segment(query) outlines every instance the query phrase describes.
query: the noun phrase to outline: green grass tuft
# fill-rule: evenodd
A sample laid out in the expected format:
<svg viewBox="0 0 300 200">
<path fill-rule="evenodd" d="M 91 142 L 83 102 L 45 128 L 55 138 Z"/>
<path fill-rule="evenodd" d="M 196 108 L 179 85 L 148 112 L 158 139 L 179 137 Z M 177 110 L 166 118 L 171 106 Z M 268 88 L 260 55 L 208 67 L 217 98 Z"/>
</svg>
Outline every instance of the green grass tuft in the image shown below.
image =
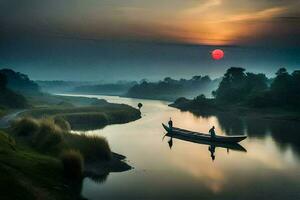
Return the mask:
<svg viewBox="0 0 300 200">
<path fill-rule="evenodd" d="M 82 155 L 79 151 L 70 149 L 72 150 L 66 150 L 62 153 L 60 157 L 63 165 L 63 172 L 65 177 L 71 180 L 81 180 L 83 176 L 84 162 L 83 156 Z"/>
<path fill-rule="evenodd" d="M 52 118 L 33 119 L 31 118 L 23 118 L 14 123 L 12 129 L 17 132 L 17 136 L 21 136 L 26 135 L 28 136 L 27 140 L 32 147 L 37 150 L 41 152 L 48 153 L 54 155 L 59 155 L 63 150 L 70 149 L 74 149 L 80 151 L 83 155 L 85 159 L 89 161 L 106 160 L 111 160 L 111 151 L 108 143 L 106 139 L 102 137 L 73 134 L 63 129 L 68 129 L 64 126 L 69 122 L 64 121 L 61 117 L 58 121 Z"/>
<path fill-rule="evenodd" d="M 39 129 L 40 128 L 39 125 L 38 121 L 32 118 L 21 118 L 23 119 L 18 119 L 12 124 L 13 130 L 14 133 L 18 135 L 16 136 L 31 136 L 35 134 Z"/>
<path fill-rule="evenodd" d="M 44 118 L 44 119 L 39 120 L 39 129 L 34 136 L 32 140 L 32 145 L 37 149 L 44 152 L 59 153 L 64 141 L 63 140 L 63 132 L 60 127 L 55 124 L 53 120 L 54 119 L 48 119 Z"/>
<path fill-rule="evenodd" d="M 58 126 L 64 131 L 70 131 L 71 129 L 71 127 L 68 121 L 65 120 L 61 117 L 58 116 L 54 118 L 54 123 Z"/>
<path fill-rule="evenodd" d="M 109 145 L 107 141 L 104 137 L 96 136 L 90 136 L 83 134 L 78 135 L 74 134 L 69 134 L 67 135 L 66 136 L 66 140 L 69 146 L 73 148 L 78 149 L 83 155 L 85 159 L 85 160 L 90 161 L 107 160 L 106 161 L 110 160 L 112 156 L 111 151 Z"/>
</svg>

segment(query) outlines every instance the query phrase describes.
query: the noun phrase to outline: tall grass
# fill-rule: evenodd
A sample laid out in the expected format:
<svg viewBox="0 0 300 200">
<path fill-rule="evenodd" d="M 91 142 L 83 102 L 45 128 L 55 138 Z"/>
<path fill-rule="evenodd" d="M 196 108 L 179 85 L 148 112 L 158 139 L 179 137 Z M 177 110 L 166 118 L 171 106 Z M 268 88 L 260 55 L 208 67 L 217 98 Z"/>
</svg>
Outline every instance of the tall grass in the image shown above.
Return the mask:
<svg viewBox="0 0 300 200">
<path fill-rule="evenodd" d="M 70 123 L 68 121 L 64 120 L 64 118 L 57 116 L 54 118 L 54 123 L 58 126 L 64 131 L 70 131 L 71 129 Z"/>
<path fill-rule="evenodd" d="M 18 120 L 14 121 L 12 126 L 13 128 L 13 132 L 19 136 L 31 136 L 33 135 L 39 130 L 40 126 L 39 122 L 35 119 L 31 118 L 22 118 L 20 119 L 16 119 Z"/>
<path fill-rule="evenodd" d="M 80 150 L 86 160 L 89 161 L 106 160 L 106 161 L 110 160 L 112 155 L 111 152 L 109 145 L 107 141 L 104 137 L 96 136 L 88 136 L 84 134 L 77 135 L 75 134 L 69 134 L 67 135 L 66 136 L 66 140 L 69 146 L 76 149 Z"/>
<path fill-rule="evenodd" d="M 62 147 L 64 146 L 64 142 L 63 133 L 62 129 L 54 123 L 53 119 L 44 118 L 44 119 L 39 120 L 39 132 L 38 130 L 34 136 L 33 135 L 32 142 L 33 146 L 37 148 L 39 150 L 47 152 L 59 152 Z"/>
<path fill-rule="evenodd" d="M 85 159 L 85 160 L 90 161 L 106 160 L 107 161 L 111 159 L 111 151 L 108 143 L 106 139 L 102 137 L 93 136 L 89 136 L 84 134 L 79 135 L 77 134 L 71 134 L 67 129 L 66 123 L 61 117 L 59 120 L 51 118 L 34 119 L 32 118 L 24 118 L 20 119 L 14 123 L 12 128 L 16 133 L 19 136 L 27 135 L 30 143 L 32 147 L 40 151 L 52 154 L 59 154 L 63 151 L 67 149 L 72 149 L 80 151 Z"/>
<path fill-rule="evenodd" d="M 65 177 L 69 179 L 76 180 L 80 180 L 83 176 L 84 164 L 84 160 L 82 155 L 79 151 L 71 149 L 69 150 L 64 150 L 60 157 L 63 165 L 63 172 Z"/>
</svg>

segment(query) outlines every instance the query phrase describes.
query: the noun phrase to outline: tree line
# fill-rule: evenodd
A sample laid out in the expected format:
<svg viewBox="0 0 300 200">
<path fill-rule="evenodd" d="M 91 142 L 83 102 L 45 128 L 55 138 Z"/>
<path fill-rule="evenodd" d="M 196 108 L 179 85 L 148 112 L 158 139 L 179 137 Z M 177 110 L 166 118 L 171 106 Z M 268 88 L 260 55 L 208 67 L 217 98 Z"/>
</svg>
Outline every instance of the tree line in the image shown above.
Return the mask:
<svg viewBox="0 0 300 200">
<path fill-rule="evenodd" d="M 147 80 L 143 80 L 139 83 L 130 88 L 125 96 L 131 97 L 142 98 L 157 99 L 170 100 L 174 100 L 181 96 L 192 97 L 200 93 L 210 94 L 211 90 L 216 88 L 220 80 L 213 80 L 208 76 L 194 76 L 190 79 L 181 79 L 177 80 L 167 77 L 160 81 L 156 82 L 148 82 Z"/>
<path fill-rule="evenodd" d="M 232 103 L 230 104 L 239 103 L 246 104 L 250 106 L 259 107 L 281 106 L 288 107 L 294 107 L 300 105 L 300 70 L 296 70 L 290 73 L 284 68 L 280 68 L 276 73 L 275 79 L 268 79 L 264 74 L 260 73 L 256 74 L 255 73 L 245 72 L 244 68 L 232 67 L 227 70 L 222 79 L 217 90 L 213 91 L 212 93 L 217 103 Z"/>
<path fill-rule="evenodd" d="M 13 91 L 7 87 L 8 83 L 8 79 L 6 75 L 5 74 L 0 72 L 0 107 L 5 108 L 23 108 L 28 107 L 28 105 L 27 101 L 24 96 Z"/>
</svg>

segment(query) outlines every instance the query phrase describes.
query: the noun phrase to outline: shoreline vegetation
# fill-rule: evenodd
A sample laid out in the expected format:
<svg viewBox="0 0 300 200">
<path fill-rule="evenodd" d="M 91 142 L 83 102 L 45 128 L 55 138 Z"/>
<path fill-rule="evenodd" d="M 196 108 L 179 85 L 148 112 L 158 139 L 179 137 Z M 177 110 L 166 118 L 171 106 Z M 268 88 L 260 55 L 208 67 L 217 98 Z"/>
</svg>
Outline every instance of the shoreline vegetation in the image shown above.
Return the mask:
<svg viewBox="0 0 300 200">
<path fill-rule="evenodd" d="M 5 189 L 0 191 L 1 197 L 12 199 L 81 199 L 81 186 L 84 178 L 88 177 L 95 181 L 100 182 L 105 181 L 110 172 L 120 172 L 130 170 L 130 166 L 124 162 L 125 156 L 120 155 L 112 152 L 106 139 L 100 136 L 89 136 L 82 134 L 73 134 L 69 132 L 69 127 L 67 122 L 63 120 L 55 120 L 51 118 L 36 119 L 30 118 L 20 118 L 13 122 L 12 126 L 4 131 L 0 131 L 0 153 L 1 187 Z M 73 154 L 69 152 L 77 152 Z"/>
<path fill-rule="evenodd" d="M 141 116 L 139 110 L 124 104 L 115 104 L 109 103 L 103 100 L 72 97 L 50 97 L 55 98 L 63 99 L 64 103 L 47 105 L 43 99 L 38 106 L 27 110 L 21 113 L 19 117 L 12 123 L 11 127 L 0 132 L 0 142 L 6 142 L 7 149 L 0 148 L 1 156 L 0 170 L 8 174 L 18 174 L 12 178 L 5 176 L 1 178 L 1 183 L 5 183 L 9 179 L 13 186 L 13 190 L 18 192 L 18 194 L 14 193 L 10 187 L 2 186 L 8 189 L 1 192 L 1 196 L 12 198 L 32 199 L 36 198 L 49 199 L 68 199 L 81 198 L 81 185 L 84 177 L 88 177 L 94 181 L 99 182 L 103 182 L 111 172 L 120 172 L 130 170 L 132 167 L 125 162 L 125 156 L 112 152 L 106 139 L 100 136 L 90 136 L 83 134 L 76 134 L 70 133 L 70 130 L 85 130 L 89 128 L 95 129 L 102 128 L 107 125 L 125 123 L 139 119 Z M 36 180 L 38 175 L 45 177 L 40 181 Z M 24 167 L 24 171 L 18 169 Z M 6 141 L 1 141 L 3 137 Z M 32 169 L 27 172 L 27 168 Z M 72 172 L 69 176 L 67 172 Z M 47 168 L 43 167 L 47 164 Z M 34 162 L 30 163 L 32 159 Z M 26 186 L 30 184 L 29 188 Z"/>
<path fill-rule="evenodd" d="M 297 70 L 290 74 L 283 67 L 276 72 L 276 77 L 270 81 L 264 74 L 256 74 L 248 72 L 245 73 L 245 69 L 233 67 L 228 69 L 218 87 L 212 94 L 215 98 L 206 98 L 205 95 L 200 95 L 191 100 L 184 97 L 179 98 L 169 105 L 169 106 L 177 108 L 183 111 L 189 111 L 197 115 L 208 115 L 206 116 L 221 114 L 221 113 L 226 114 L 249 117 L 259 117 L 268 119 L 285 120 L 291 120 L 300 121 L 300 111 L 299 107 L 300 97 L 299 93 L 300 89 L 300 71 Z"/>
<path fill-rule="evenodd" d="M 199 105 L 195 105 L 194 99 L 181 98 L 168 105 L 171 107 L 176 108 L 184 112 L 190 112 L 197 116 L 210 116 L 222 114 L 221 115 L 227 114 L 231 116 L 235 116 L 253 118 L 260 118 L 274 120 L 281 120 L 300 121 L 300 111 L 296 111 L 289 108 L 269 108 L 259 109 L 251 108 L 241 105 L 215 105 L 213 102 L 210 106 Z"/>
<path fill-rule="evenodd" d="M 74 83 L 72 89 L 71 84 L 73 82 L 57 81 L 39 81 L 37 82 L 43 91 L 58 93 L 73 94 L 88 94 L 105 95 L 147 99 L 173 101 L 182 96 L 193 97 L 201 93 L 208 95 L 210 95 L 210 91 L 216 88 L 220 81 L 220 78 L 212 79 L 208 76 L 197 75 L 187 79 L 182 78 L 177 80 L 170 77 L 167 77 L 162 80 L 156 81 L 149 81 L 144 79 L 139 82 L 133 81 L 119 81 L 115 83 L 106 84 L 104 83 L 84 83 L 84 82 L 79 85 L 79 83 Z"/>
<path fill-rule="evenodd" d="M 100 136 L 93 136 L 71 133 L 70 130 L 82 130 L 99 129 L 111 124 L 120 124 L 130 122 L 141 118 L 140 110 L 124 104 L 113 104 L 102 99 L 81 97 L 57 96 L 41 92 L 38 85 L 29 79 L 26 75 L 6 69 L 0 71 L 0 121 L 4 128 L 13 120 L 9 127 L 0 129 L 0 170 L 1 174 L 0 181 L 0 197 L 6 199 L 84 199 L 81 195 L 82 180 L 87 177 L 96 182 L 103 182 L 111 172 L 120 172 L 132 169 L 125 161 L 125 156 L 112 152 L 107 140 Z"/>
<path fill-rule="evenodd" d="M 146 80 L 142 80 L 140 83 L 133 86 L 123 95 L 121 95 L 125 97 L 136 98 L 159 100 L 173 101 L 177 99 L 178 97 L 185 96 L 189 98 L 193 97 L 201 93 L 206 94 L 204 95 L 209 95 L 211 90 L 214 90 L 217 86 L 220 80 L 218 79 L 212 79 L 208 76 L 202 76 L 194 76 L 190 79 L 182 79 L 184 78 L 178 80 L 167 77 L 160 81 L 156 82 L 150 82 Z"/>
<path fill-rule="evenodd" d="M 114 104 L 106 102 L 100 105 L 95 105 L 80 107 L 72 107 L 58 106 L 42 108 L 37 108 L 31 109 L 22 113 L 21 116 L 26 117 L 42 118 L 43 117 L 57 118 L 61 118 L 68 122 L 72 130 L 91 130 L 104 128 L 106 125 L 127 123 L 139 119 L 141 116 L 139 110 L 127 105 L 123 104 Z"/>
</svg>

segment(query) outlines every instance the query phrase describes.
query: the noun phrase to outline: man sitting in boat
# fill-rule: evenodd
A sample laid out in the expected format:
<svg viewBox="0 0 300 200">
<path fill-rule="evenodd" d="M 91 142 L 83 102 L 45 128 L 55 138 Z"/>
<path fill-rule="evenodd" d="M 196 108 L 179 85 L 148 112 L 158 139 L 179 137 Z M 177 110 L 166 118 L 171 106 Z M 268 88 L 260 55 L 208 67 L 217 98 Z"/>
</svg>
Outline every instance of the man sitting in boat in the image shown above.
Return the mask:
<svg viewBox="0 0 300 200">
<path fill-rule="evenodd" d="M 172 129 L 173 125 L 173 123 L 171 119 L 171 117 L 168 123 L 170 129 Z"/>
<path fill-rule="evenodd" d="M 209 131 L 209 132 L 211 136 L 211 138 L 215 138 L 216 134 L 215 133 L 215 127 L 213 126 Z"/>
</svg>

